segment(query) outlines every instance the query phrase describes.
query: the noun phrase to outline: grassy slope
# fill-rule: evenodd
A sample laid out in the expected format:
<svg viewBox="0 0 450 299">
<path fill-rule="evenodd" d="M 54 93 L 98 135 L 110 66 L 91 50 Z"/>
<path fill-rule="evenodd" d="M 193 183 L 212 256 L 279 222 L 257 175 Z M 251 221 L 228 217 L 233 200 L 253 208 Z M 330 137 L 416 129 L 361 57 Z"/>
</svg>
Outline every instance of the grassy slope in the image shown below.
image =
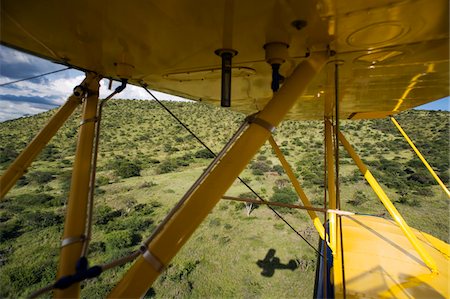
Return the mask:
<svg viewBox="0 0 450 299">
<path fill-rule="evenodd" d="M 90 257 L 91 264 L 101 263 L 122 255 L 137 247 L 141 238 L 149 235 L 156 225 L 191 185 L 208 163 L 209 159 L 195 157 L 202 147 L 153 102 L 143 101 L 111 101 L 106 108 L 103 125 L 97 188 L 95 225 Z M 315 263 L 315 252 L 284 225 L 265 207 L 257 208 L 248 218 L 242 205 L 233 202 L 221 201 L 154 285 L 148 296 L 166 297 L 312 297 Z M 0 259 L 2 270 L 0 274 L 0 296 L 23 296 L 54 279 L 65 204 L 69 187 L 71 165 L 75 146 L 78 118 L 77 114 L 69 121 L 32 166 L 20 185 L 14 188 L 0 207 L 1 234 Z M 344 122 L 342 129 L 367 163 L 410 225 L 421 229 L 449 243 L 449 206 L 444 194 L 430 178 L 394 127 L 386 120 Z M 300 122 L 286 121 L 278 130 L 275 137 L 297 174 L 311 200 L 318 206 L 322 201 L 323 165 L 316 162 L 322 160 L 322 124 L 318 122 Z M 442 177 L 448 182 L 449 166 L 449 137 L 448 113 L 438 112 L 411 111 L 402 114 L 397 118 Z M 200 104 L 182 103 L 167 103 L 172 110 L 217 153 L 242 121 L 245 116 Z M 341 153 L 341 194 L 343 209 L 374 214 L 384 214 L 384 209 L 347 156 Z M 1 173 L 54 111 L 0 124 Z M 241 176 L 265 198 L 270 198 L 274 192 L 273 187 L 287 178 L 271 170 L 258 175 L 249 167 Z M 104 296 L 128 266 L 104 274 L 98 279 L 86 283 L 82 293 L 84 297 Z M 264 258 L 269 249 L 274 249 L 281 263 L 286 264 L 291 260 L 296 260 L 299 267 L 295 270 L 275 270 L 273 277 L 263 277 L 256 262 Z M 313 245 L 317 244 L 317 237 L 304 212 L 292 211 L 282 213 Z M 141 167 L 140 176 L 123 179 L 117 173 L 117 167 L 125 160 Z M 270 168 L 279 163 L 266 144 L 255 159 Z M 238 182 L 226 193 L 235 196 L 248 191 Z M 52 174 L 45 183 L 41 182 L 47 173 Z"/>
</svg>

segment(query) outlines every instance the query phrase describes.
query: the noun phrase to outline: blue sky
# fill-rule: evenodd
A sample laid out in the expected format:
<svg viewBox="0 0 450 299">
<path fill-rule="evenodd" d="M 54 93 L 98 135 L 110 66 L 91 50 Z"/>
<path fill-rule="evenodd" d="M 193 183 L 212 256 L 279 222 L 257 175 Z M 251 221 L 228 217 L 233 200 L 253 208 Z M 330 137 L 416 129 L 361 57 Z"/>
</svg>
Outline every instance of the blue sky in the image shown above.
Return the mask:
<svg viewBox="0 0 450 299">
<path fill-rule="evenodd" d="M 68 70 L 49 75 L 44 77 L 0 87 L 0 122 L 21 117 L 21 116 L 35 114 L 54 108 L 63 104 L 75 86 L 79 84 L 83 80 L 84 76 L 82 72 L 74 70 Z M 34 76 L 64 68 L 65 67 L 3 46 L 0 46 L 0 84 L 6 83 L 12 81 Z M 149 99 L 149 95 L 142 88 L 129 85 L 123 92 L 115 97 L 125 99 Z M 416 109 L 437 110 L 450 110 L 450 97 L 442 99 L 419 107 Z M 106 80 L 101 80 L 100 97 L 103 98 L 112 92 L 107 89 L 108 83 Z M 180 98 L 156 92 L 157 97 L 167 100 L 182 100 Z"/>
</svg>

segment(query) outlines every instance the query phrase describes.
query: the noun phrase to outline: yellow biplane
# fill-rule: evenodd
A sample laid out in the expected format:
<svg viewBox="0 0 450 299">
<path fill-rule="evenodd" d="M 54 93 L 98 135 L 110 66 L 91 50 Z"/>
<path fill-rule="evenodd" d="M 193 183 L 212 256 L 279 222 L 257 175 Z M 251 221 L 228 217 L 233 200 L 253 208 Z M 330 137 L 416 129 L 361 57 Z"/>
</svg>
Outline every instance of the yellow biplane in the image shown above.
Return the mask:
<svg viewBox="0 0 450 299">
<path fill-rule="evenodd" d="M 450 246 L 432 236 L 410 228 L 339 129 L 339 120 L 366 119 L 390 117 L 436 178 L 448 197 L 449 192 L 392 116 L 398 113 L 449 95 L 449 4 L 447 0 L 241 0 L 197 0 L 69 1 L 53 0 L 31 1 L 1 0 L 1 42 L 5 45 L 86 72 L 86 77 L 48 123 L 1 177 L 1 198 L 5 196 L 44 146 L 79 105 L 84 105 L 61 249 L 58 281 L 35 295 L 54 289 L 54 297 L 79 297 L 79 281 L 100 275 L 107 267 L 86 268 L 84 255 L 93 202 L 91 185 L 94 179 L 102 103 L 98 100 L 99 80 L 106 77 L 123 83 L 111 96 L 130 84 L 225 107 L 245 113 L 249 116 L 229 142 L 139 250 L 115 264 L 134 263 L 110 294 L 111 298 L 142 297 L 152 284 L 220 199 L 263 144 L 269 140 L 291 180 L 321 239 L 315 297 L 349 297 L 449 298 Z M 270 134 L 283 119 L 324 121 L 327 202 L 323 208 L 312 206 Z M 340 209 L 339 179 L 339 142 L 345 148 L 392 217 L 392 221 L 371 216 L 355 215 Z M 325 221 L 319 220 L 318 213 L 323 213 Z"/>
</svg>

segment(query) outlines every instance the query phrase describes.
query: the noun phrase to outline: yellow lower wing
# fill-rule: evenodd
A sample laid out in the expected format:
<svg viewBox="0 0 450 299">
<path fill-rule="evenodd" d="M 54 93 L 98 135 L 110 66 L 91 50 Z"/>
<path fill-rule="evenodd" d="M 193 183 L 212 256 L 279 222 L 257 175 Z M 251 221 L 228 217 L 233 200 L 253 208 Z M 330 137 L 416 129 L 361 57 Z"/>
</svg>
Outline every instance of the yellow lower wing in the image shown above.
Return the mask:
<svg viewBox="0 0 450 299">
<path fill-rule="evenodd" d="M 438 272 L 434 273 L 425 265 L 408 240 L 397 225 L 392 221 L 383 218 L 370 216 L 355 215 L 342 217 L 342 235 L 344 255 L 344 267 L 346 298 L 353 298 L 446 298 L 450 296 L 449 289 L 450 249 L 449 245 L 427 234 L 413 229 L 416 236 L 432 257 L 436 261 Z M 343 298 L 342 285 L 337 285 L 335 289 L 337 298 Z M 342 272 L 341 268 L 335 268 L 334 272 Z"/>
</svg>

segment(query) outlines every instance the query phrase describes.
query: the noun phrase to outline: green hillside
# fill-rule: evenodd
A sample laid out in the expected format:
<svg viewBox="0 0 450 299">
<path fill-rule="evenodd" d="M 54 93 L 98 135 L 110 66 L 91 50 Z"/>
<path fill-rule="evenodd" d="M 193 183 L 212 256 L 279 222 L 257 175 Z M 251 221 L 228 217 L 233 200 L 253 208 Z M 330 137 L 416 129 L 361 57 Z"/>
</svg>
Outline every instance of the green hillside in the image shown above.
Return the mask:
<svg viewBox="0 0 450 299">
<path fill-rule="evenodd" d="M 108 262 L 136 249 L 188 189 L 211 160 L 210 154 L 156 103 L 151 101 L 112 100 L 106 105 L 103 118 L 98 165 L 93 235 L 89 255 L 90 265 Z M 313 292 L 316 254 L 310 247 L 264 206 L 256 208 L 248 215 L 244 204 L 224 200 L 219 203 L 153 286 L 146 297 L 164 298 L 177 297 L 218 297 L 311 298 Z M 0 205 L 0 297 L 23 297 L 55 280 L 66 203 L 70 186 L 70 177 L 80 117 L 79 110 L 52 140 Z M 449 243 L 449 201 L 389 119 L 378 120 L 342 122 L 342 130 L 372 171 L 408 223 Z M 315 121 L 285 121 L 277 130 L 274 136 L 313 204 L 319 206 L 323 203 L 323 123 Z M 449 158 L 449 112 L 409 111 L 398 115 L 398 120 L 443 180 L 448 185 L 450 173 Z M 164 102 L 194 132 L 217 153 L 244 120 L 244 115 L 198 103 Z M 266 199 L 295 203 L 296 196 L 268 142 L 240 177 Z M 341 147 L 340 171 L 342 209 L 390 218 L 388 214 L 350 159 Z M 43 114 L 0 123 L 0 170 L 1 174 L 55 111 L 50 111 Z M 126 265 L 102 274 L 99 278 L 83 283 L 82 298 L 103 298 L 130 266 Z M 318 237 L 305 211 L 278 208 L 279 212 L 313 245 L 318 245 Z M 273 273 L 262 272 L 257 262 L 273 251 L 287 270 L 272 266 Z M 247 188 L 237 180 L 226 195 L 250 197 Z"/>
</svg>

